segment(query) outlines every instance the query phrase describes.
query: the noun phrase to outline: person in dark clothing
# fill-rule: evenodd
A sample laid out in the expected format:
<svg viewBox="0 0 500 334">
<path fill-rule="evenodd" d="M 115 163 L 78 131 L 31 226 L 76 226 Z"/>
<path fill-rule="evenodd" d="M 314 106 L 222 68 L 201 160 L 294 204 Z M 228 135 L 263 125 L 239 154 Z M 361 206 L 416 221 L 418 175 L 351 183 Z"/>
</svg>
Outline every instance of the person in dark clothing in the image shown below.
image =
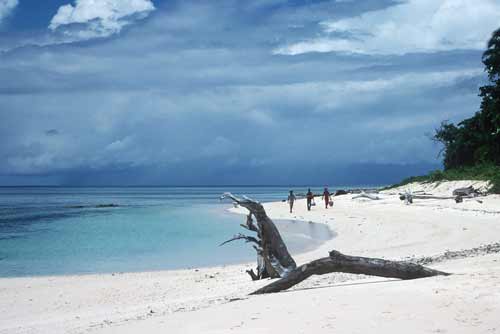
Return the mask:
<svg viewBox="0 0 500 334">
<path fill-rule="evenodd" d="M 330 200 L 330 196 L 331 196 L 329 192 L 327 187 L 325 187 L 324 190 L 322 197 L 323 200 L 324 198 L 325 204 L 325 208 L 328 209 L 329 204 Z"/>
<path fill-rule="evenodd" d="M 293 190 L 290 190 L 289 195 L 287 201 L 289 204 L 290 209 L 290 213 L 292 213 L 294 203 L 296 199 L 296 197 L 293 192 Z"/>
<path fill-rule="evenodd" d="M 307 210 L 310 211 L 311 209 L 312 204 L 314 201 L 314 194 L 312 193 L 310 187 L 306 195 L 307 203 Z"/>
</svg>

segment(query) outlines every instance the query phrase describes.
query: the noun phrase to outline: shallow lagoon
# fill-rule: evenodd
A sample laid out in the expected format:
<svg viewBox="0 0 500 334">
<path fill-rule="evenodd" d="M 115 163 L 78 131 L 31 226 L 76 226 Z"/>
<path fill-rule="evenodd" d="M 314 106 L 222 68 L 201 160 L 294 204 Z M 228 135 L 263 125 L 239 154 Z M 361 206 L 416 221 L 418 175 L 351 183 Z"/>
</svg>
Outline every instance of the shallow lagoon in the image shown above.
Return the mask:
<svg viewBox="0 0 500 334">
<path fill-rule="evenodd" d="M 219 248 L 220 243 L 241 231 L 239 224 L 244 222 L 245 217 L 227 212 L 228 202 L 219 203 L 218 196 L 226 189 L 238 194 L 245 194 L 261 201 L 280 200 L 286 196 L 287 188 L 273 187 L 255 187 L 223 188 L 209 187 L 171 188 L 22 188 L 0 188 L 0 276 L 64 275 L 71 274 L 143 271 L 186 268 L 229 264 L 255 260 L 255 253 L 249 244 L 239 240 Z M 275 221 L 292 253 L 302 252 L 313 248 L 332 237 L 330 230 L 324 225 L 304 222 L 288 221 Z M 95 207 L 100 205 L 114 203 L 118 207 Z"/>
</svg>

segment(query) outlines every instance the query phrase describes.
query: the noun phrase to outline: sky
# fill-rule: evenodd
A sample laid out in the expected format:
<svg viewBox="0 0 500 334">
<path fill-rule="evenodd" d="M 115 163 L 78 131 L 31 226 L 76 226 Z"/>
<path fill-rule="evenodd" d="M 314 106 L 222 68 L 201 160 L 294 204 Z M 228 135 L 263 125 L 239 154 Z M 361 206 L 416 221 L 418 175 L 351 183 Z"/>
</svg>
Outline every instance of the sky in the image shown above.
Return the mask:
<svg viewBox="0 0 500 334">
<path fill-rule="evenodd" d="M 456 122 L 473 115 L 479 108 L 478 88 L 487 81 L 480 58 L 493 31 L 500 27 L 500 0 L 221 0 L 217 1 L 199 0 L 0 0 L 0 185 L 339 185 L 384 184 L 441 167 L 440 146 L 429 138 L 443 120 Z"/>
</svg>

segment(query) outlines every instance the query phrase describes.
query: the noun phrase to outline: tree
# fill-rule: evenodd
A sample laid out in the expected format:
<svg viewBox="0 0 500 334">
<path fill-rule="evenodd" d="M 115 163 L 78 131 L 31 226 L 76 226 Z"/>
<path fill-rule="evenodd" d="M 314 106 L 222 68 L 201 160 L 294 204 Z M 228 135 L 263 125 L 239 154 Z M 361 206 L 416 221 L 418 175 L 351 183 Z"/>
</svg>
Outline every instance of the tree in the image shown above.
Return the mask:
<svg viewBox="0 0 500 334">
<path fill-rule="evenodd" d="M 449 169 L 466 166 L 472 166 L 482 163 L 492 163 L 500 166 L 500 29 L 497 29 L 492 35 L 488 43 L 488 48 L 483 54 L 482 60 L 489 78 L 490 83 L 480 88 L 480 95 L 482 100 L 479 111 L 472 117 L 464 120 L 456 125 L 444 121 L 435 132 L 434 139 L 444 145 L 444 165 L 445 169 Z"/>
<path fill-rule="evenodd" d="M 488 43 L 488 49 L 484 52 L 482 60 L 491 83 L 480 88 L 480 95 L 482 99 L 479 116 L 479 121 L 485 134 L 484 150 L 488 160 L 489 160 L 500 166 L 500 29 L 496 29 Z"/>
</svg>

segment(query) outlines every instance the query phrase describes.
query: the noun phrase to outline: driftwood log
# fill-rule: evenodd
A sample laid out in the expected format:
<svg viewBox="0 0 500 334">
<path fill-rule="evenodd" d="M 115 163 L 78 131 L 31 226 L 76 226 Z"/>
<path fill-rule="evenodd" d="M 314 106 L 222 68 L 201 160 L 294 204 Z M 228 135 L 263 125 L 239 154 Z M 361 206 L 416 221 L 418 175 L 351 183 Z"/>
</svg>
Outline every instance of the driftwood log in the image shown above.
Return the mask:
<svg viewBox="0 0 500 334">
<path fill-rule="evenodd" d="M 352 197 L 352 199 L 363 198 L 367 198 L 373 200 L 378 200 L 381 198 L 378 196 L 373 194 L 362 192 L 361 193 L 357 195 Z"/>
<path fill-rule="evenodd" d="M 245 224 L 241 224 L 242 227 L 257 234 L 257 237 L 248 236 L 240 234 L 221 244 L 222 245 L 235 240 L 242 240 L 255 243 L 254 248 L 257 252 L 257 274 L 251 270 L 246 272 L 255 280 L 269 277 L 274 278 L 285 277 L 287 273 L 296 268 L 296 264 L 289 252 L 277 228 L 273 222 L 267 215 L 263 207 L 260 203 L 245 197 L 241 199 L 230 193 L 224 193 L 220 199 L 229 198 L 239 205 L 247 209 L 249 213 Z M 255 217 L 257 224 L 255 224 L 252 217 Z"/>
<path fill-rule="evenodd" d="M 285 277 L 261 288 L 251 294 L 260 294 L 280 292 L 288 289 L 313 275 L 321 275 L 336 272 L 350 273 L 402 279 L 407 280 L 442 275 L 451 275 L 448 273 L 442 272 L 409 262 L 401 261 L 392 261 L 381 259 L 351 256 L 345 255 L 337 251 L 331 251 L 327 257 L 312 261 L 299 267 L 292 271 Z"/>
<path fill-rule="evenodd" d="M 336 251 L 331 251 L 328 257 L 322 258 L 297 267 L 273 221 L 268 217 L 262 204 L 245 197 L 241 199 L 229 193 L 225 193 L 220 199 L 229 198 L 239 205 L 247 209 L 249 213 L 245 224 L 240 224 L 243 228 L 256 233 L 257 237 L 238 234 L 220 245 L 237 240 L 244 240 L 252 244 L 257 252 L 257 274 L 252 270 L 246 271 L 254 281 L 265 278 L 281 278 L 251 294 L 258 294 L 271 293 L 285 290 L 299 283 L 313 275 L 321 275 L 335 272 L 339 272 L 405 279 L 413 279 L 441 275 L 449 275 L 447 273 L 431 269 L 411 262 L 395 261 L 373 258 L 349 256 Z M 257 222 L 253 221 L 254 216 Z"/>
<path fill-rule="evenodd" d="M 399 196 L 400 200 L 405 201 L 405 204 L 412 204 L 414 199 L 430 199 L 447 200 L 451 199 L 455 200 L 456 203 L 461 203 L 465 200 L 473 200 L 478 202 L 479 203 L 483 203 L 482 201 L 476 198 L 476 195 L 467 195 L 445 196 L 441 196 L 427 195 L 429 194 L 423 195 L 416 195 L 409 192 L 404 192 L 406 193 L 399 193 L 400 197 Z"/>
<path fill-rule="evenodd" d="M 460 188 L 458 188 L 454 190 L 453 190 L 452 194 L 455 196 L 475 196 L 480 194 L 481 193 L 472 186 L 468 186 L 470 187 Z"/>
<path fill-rule="evenodd" d="M 400 200 L 405 201 L 405 204 L 412 204 L 414 199 L 440 199 L 444 200 L 453 199 L 457 203 L 461 203 L 465 200 L 473 200 L 479 203 L 484 203 L 476 197 L 480 196 L 484 196 L 485 194 L 476 189 L 472 186 L 467 187 L 454 189 L 452 193 L 453 196 L 437 196 L 430 194 L 424 193 L 416 194 L 423 191 L 417 191 L 413 193 L 408 189 L 403 193 L 399 193 Z"/>
</svg>

